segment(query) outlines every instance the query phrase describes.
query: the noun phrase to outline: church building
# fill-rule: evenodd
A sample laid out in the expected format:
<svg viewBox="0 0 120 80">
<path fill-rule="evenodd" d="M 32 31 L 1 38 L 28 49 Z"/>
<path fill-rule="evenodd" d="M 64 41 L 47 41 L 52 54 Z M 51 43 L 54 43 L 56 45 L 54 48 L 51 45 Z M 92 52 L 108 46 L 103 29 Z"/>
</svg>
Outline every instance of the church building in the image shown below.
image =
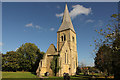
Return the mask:
<svg viewBox="0 0 120 80">
<path fill-rule="evenodd" d="M 57 33 L 57 49 L 52 43 L 49 47 L 46 53 L 44 54 L 43 59 L 40 60 L 38 68 L 36 71 L 37 75 L 40 76 L 45 76 L 45 73 L 48 72 L 51 77 L 53 74 L 53 72 L 51 68 L 50 69 L 51 61 L 52 61 L 54 56 L 58 56 L 59 61 L 58 62 L 58 63 L 60 67 L 59 72 L 58 71 L 57 76 L 63 76 L 64 73 L 68 73 L 70 75 L 75 75 L 77 66 L 78 66 L 78 62 L 77 47 L 76 37 L 76 33 L 73 26 L 69 13 L 68 8 L 66 3 L 61 25 L 58 30 Z"/>
</svg>

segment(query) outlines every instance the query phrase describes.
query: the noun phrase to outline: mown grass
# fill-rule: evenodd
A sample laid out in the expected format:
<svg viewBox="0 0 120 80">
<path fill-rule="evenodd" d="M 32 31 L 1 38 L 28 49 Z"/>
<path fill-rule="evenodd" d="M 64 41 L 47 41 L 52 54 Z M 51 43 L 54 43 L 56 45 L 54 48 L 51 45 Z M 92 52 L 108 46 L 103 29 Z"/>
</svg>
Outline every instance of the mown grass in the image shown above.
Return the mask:
<svg viewBox="0 0 120 80">
<path fill-rule="evenodd" d="M 36 75 L 35 75 L 30 72 L 2 72 L 2 78 L 37 78 Z"/>
<path fill-rule="evenodd" d="M 62 77 L 54 77 L 56 76 L 50 77 L 43 77 L 43 79 L 38 78 L 34 73 L 28 72 L 2 72 L 2 80 L 64 80 L 64 78 Z M 83 73 L 81 73 L 78 75 L 69 77 L 72 78 L 69 80 L 89 80 L 89 77 L 92 75 L 86 76 L 84 76 Z M 114 79 L 110 79 L 100 78 L 102 79 L 99 78 L 95 80 L 112 80 Z M 94 75 L 98 75 L 100 74 L 96 74 Z M 93 80 L 95 79 L 90 79 Z"/>
</svg>

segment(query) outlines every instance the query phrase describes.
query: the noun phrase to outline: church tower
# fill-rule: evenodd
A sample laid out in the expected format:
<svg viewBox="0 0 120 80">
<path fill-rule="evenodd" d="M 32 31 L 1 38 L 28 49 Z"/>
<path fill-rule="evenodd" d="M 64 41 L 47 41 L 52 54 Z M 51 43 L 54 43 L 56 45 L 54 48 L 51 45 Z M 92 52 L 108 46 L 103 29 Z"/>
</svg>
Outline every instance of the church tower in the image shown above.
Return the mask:
<svg viewBox="0 0 120 80">
<path fill-rule="evenodd" d="M 36 71 L 37 75 L 40 76 L 45 76 L 46 73 L 49 73 L 49 76 L 53 76 L 53 72 L 50 66 L 51 66 L 51 61 L 55 58 L 53 57 L 58 56 L 58 59 L 57 64 L 59 64 L 60 68 L 58 73 L 56 74 L 59 76 L 63 76 L 64 73 L 68 73 L 70 75 L 75 75 L 77 66 L 78 66 L 78 61 L 77 48 L 76 44 L 77 46 L 76 39 L 76 34 L 71 20 L 68 9 L 67 5 L 66 3 L 64 12 L 63 16 L 62 23 L 60 27 L 57 32 L 57 50 L 53 44 L 52 43 L 45 54 L 44 53 L 43 59 L 40 60 L 39 65 Z"/>
<path fill-rule="evenodd" d="M 62 23 L 58 31 L 57 32 L 57 51 L 60 51 L 65 41 L 67 41 L 69 44 L 70 49 L 74 51 L 77 51 L 76 46 L 76 34 L 71 20 L 68 9 L 67 4 L 66 4 L 63 16 Z"/>
<path fill-rule="evenodd" d="M 78 65 L 78 59 L 77 52 L 77 48 L 76 43 L 77 45 L 76 40 L 76 34 L 71 20 L 68 9 L 67 5 L 66 3 L 65 8 L 63 16 L 62 23 L 57 32 L 57 48 L 58 54 L 59 54 L 61 58 L 60 60 L 62 60 L 60 63 L 61 67 L 64 68 L 59 74 L 68 73 L 71 75 L 74 75 L 76 71 L 76 69 Z M 66 44 L 67 46 L 67 47 L 63 48 Z M 66 64 L 64 63 L 69 62 Z M 66 48 L 68 47 L 68 49 Z M 66 59 L 63 59 L 64 58 Z"/>
</svg>

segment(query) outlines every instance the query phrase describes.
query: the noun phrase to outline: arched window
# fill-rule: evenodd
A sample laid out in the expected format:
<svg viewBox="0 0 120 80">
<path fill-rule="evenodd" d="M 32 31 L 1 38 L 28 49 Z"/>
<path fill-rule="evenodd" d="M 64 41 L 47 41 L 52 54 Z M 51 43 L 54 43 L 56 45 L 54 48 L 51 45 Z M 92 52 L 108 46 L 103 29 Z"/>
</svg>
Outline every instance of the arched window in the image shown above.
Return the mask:
<svg viewBox="0 0 120 80">
<path fill-rule="evenodd" d="M 66 63 L 66 56 L 67 56 L 65 52 L 65 65 Z"/>
<path fill-rule="evenodd" d="M 62 37 L 61 35 L 61 41 L 66 41 L 66 35 L 64 33 Z"/>
<path fill-rule="evenodd" d="M 61 36 L 61 41 L 63 41 L 63 36 Z"/>
<path fill-rule="evenodd" d="M 64 41 L 66 41 L 66 35 L 64 35 Z"/>
<path fill-rule="evenodd" d="M 74 37 L 72 35 L 72 40 L 74 43 Z"/>
<path fill-rule="evenodd" d="M 68 53 L 67 55 L 67 65 L 68 63 Z"/>
<path fill-rule="evenodd" d="M 41 68 L 42 66 L 42 60 L 41 62 Z"/>
<path fill-rule="evenodd" d="M 74 70 L 75 68 L 75 60 L 74 62 Z"/>
</svg>

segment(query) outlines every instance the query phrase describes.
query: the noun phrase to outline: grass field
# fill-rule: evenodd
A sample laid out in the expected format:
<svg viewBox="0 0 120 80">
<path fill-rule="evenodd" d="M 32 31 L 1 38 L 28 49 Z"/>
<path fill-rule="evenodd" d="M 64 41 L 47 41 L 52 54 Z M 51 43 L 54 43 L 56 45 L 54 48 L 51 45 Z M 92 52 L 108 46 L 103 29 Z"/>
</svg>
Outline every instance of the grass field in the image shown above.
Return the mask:
<svg viewBox="0 0 120 80">
<path fill-rule="evenodd" d="M 31 73 L 32 72 L 2 72 L 2 78 L 38 78 L 36 75 Z M 84 79 L 82 78 L 86 76 L 81 76 L 77 77 L 71 76 L 71 78 L 81 78 Z M 47 77 L 50 78 L 64 78 L 62 77 L 57 77 L 53 76 L 55 77 Z"/>
<path fill-rule="evenodd" d="M 44 79 L 41 79 L 39 78 L 34 74 L 30 72 L 2 72 L 2 80 L 64 80 L 64 78 L 62 77 L 49 77 L 45 78 L 44 76 Z M 91 76 L 84 76 L 81 72 L 81 74 L 75 76 L 71 76 L 71 79 L 69 80 L 89 80 L 89 77 Z M 106 79 L 102 78 L 102 79 L 101 79 L 100 78 L 96 80 L 112 80 L 114 79 Z M 95 74 L 98 75 L 100 74 Z M 93 80 L 95 79 L 90 79 Z"/>
<path fill-rule="evenodd" d="M 36 78 L 36 75 L 35 75 L 30 72 L 2 72 L 2 78 Z"/>
</svg>

